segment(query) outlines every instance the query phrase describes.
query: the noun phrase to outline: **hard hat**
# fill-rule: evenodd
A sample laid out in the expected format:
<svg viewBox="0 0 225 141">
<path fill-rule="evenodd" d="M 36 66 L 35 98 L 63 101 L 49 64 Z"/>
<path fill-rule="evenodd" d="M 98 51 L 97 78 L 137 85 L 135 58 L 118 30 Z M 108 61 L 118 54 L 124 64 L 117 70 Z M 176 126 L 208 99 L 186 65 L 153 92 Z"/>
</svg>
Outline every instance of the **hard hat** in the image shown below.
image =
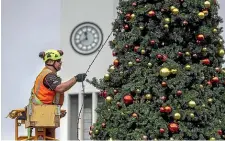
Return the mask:
<svg viewBox="0 0 225 141">
<path fill-rule="evenodd" d="M 40 52 L 39 54 L 39 58 L 40 56 L 44 61 L 45 63 L 47 60 L 51 60 L 55 61 L 61 59 L 63 55 L 63 51 L 61 50 L 50 49 L 44 52 Z"/>
</svg>

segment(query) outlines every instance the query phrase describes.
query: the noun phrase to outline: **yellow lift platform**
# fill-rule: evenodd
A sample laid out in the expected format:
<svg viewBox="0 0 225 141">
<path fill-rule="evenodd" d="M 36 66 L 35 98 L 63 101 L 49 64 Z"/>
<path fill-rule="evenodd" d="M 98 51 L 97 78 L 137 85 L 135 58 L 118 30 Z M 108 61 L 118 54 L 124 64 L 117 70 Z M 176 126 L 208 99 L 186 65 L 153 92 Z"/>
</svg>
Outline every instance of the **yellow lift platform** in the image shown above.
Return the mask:
<svg viewBox="0 0 225 141">
<path fill-rule="evenodd" d="M 55 138 L 55 129 L 59 127 L 60 127 L 60 119 L 64 117 L 66 114 L 66 110 L 62 110 L 60 106 L 58 105 L 44 105 L 46 104 L 40 105 L 35 105 L 31 104 L 22 109 L 17 109 L 13 110 L 8 114 L 6 118 L 8 117 L 15 120 L 15 140 L 59 140 Z M 19 136 L 18 130 L 21 125 L 25 125 L 25 128 L 35 129 L 35 133 L 34 136 L 30 135 L 31 136 L 25 135 L 27 136 Z M 48 135 L 46 131 L 47 131 L 50 130 L 51 132 L 51 136 Z"/>
</svg>

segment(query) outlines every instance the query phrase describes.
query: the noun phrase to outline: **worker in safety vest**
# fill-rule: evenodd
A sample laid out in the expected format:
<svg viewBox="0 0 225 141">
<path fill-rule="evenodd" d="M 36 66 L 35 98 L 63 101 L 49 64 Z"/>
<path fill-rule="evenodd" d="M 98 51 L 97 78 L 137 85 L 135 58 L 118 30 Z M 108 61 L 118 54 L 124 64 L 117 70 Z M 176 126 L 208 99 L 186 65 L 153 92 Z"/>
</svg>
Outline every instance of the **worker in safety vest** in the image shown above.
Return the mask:
<svg viewBox="0 0 225 141">
<path fill-rule="evenodd" d="M 65 82 L 61 82 L 61 77 L 57 76 L 57 72 L 61 69 L 62 62 L 61 60 L 63 55 L 63 51 L 59 50 L 49 49 L 48 51 L 42 52 L 39 53 L 39 57 L 42 58 L 45 63 L 45 66 L 36 78 L 34 85 L 31 91 L 30 103 L 37 104 L 37 105 L 44 104 L 52 104 L 61 105 L 62 107 L 64 100 L 64 92 L 68 90 L 78 82 L 82 82 L 84 81 L 86 77 L 86 73 L 77 74 L 77 75 L 73 77 L 69 80 Z M 28 130 L 28 136 L 30 136 L 31 132 L 32 131 Z"/>
</svg>

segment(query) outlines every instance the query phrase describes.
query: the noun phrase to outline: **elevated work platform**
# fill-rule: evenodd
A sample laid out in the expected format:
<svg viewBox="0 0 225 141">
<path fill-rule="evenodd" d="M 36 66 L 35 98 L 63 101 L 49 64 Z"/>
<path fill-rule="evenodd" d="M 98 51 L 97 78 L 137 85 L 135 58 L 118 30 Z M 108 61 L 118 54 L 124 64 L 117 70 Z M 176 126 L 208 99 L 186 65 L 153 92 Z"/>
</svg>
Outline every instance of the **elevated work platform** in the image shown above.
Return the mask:
<svg viewBox="0 0 225 141">
<path fill-rule="evenodd" d="M 15 109 L 10 112 L 9 113 L 6 118 L 10 118 L 15 120 L 15 140 L 57 140 L 55 137 L 55 129 L 59 127 L 60 127 L 60 119 L 64 117 L 66 114 L 66 110 L 61 110 L 60 106 L 56 105 L 29 105 L 25 108 L 17 109 Z M 22 125 L 26 126 L 24 127 L 31 130 L 31 132 L 34 128 L 34 133 L 33 137 L 31 133 L 30 135 L 19 136 L 19 127 L 22 126 Z"/>
</svg>

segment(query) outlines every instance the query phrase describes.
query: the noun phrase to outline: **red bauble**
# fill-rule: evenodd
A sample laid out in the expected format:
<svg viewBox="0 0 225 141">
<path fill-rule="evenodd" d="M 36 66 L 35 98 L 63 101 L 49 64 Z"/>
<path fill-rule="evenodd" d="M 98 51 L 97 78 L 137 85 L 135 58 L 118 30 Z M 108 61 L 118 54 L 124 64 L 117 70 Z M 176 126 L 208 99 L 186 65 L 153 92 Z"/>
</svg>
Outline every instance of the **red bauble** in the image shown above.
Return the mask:
<svg viewBox="0 0 225 141">
<path fill-rule="evenodd" d="M 186 21 L 187 20 L 183 21 L 183 25 L 187 25 L 189 23 Z"/>
<path fill-rule="evenodd" d="M 167 106 L 164 108 L 166 113 L 170 113 L 172 110 L 173 109 L 169 106 Z"/>
<path fill-rule="evenodd" d="M 129 29 L 129 25 L 125 24 L 127 25 L 124 25 L 124 29 L 127 30 Z"/>
<path fill-rule="evenodd" d="M 160 127 L 160 132 L 162 135 L 165 131 L 165 129 L 161 128 Z"/>
<path fill-rule="evenodd" d="M 113 52 L 112 55 L 115 56 L 118 54 L 115 52 Z"/>
<path fill-rule="evenodd" d="M 131 18 L 131 14 L 127 13 L 129 14 L 125 14 L 127 15 L 125 16 L 127 20 L 130 20 Z"/>
<path fill-rule="evenodd" d="M 165 112 L 165 111 L 164 107 L 160 107 L 160 111 L 161 113 Z"/>
<path fill-rule="evenodd" d="M 119 64 L 119 62 L 116 58 L 113 63 L 115 65 L 113 66 L 118 66 Z"/>
<path fill-rule="evenodd" d="M 129 48 L 129 45 L 125 45 L 125 48 Z"/>
<path fill-rule="evenodd" d="M 178 52 L 178 56 L 180 57 L 184 54 L 182 52 Z"/>
<path fill-rule="evenodd" d="M 135 52 L 138 52 L 139 46 L 135 46 L 134 49 Z"/>
<path fill-rule="evenodd" d="M 157 59 L 161 59 L 163 56 L 161 54 L 157 54 L 156 57 Z"/>
<path fill-rule="evenodd" d="M 129 94 L 125 96 L 124 96 L 123 100 L 126 105 L 134 103 L 133 102 L 133 97 Z"/>
<path fill-rule="evenodd" d="M 167 85 L 167 83 L 166 82 L 162 82 L 161 86 L 162 84 L 162 87 L 166 87 Z"/>
<path fill-rule="evenodd" d="M 91 127 L 90 125 L 90 130 L 93 130 L 94 128 L 93 124 Z"/>
<path fill-rule="evenodd" d="M 207 83 L 208 85 L 212 85 L 211 81 L 208 81 Z"/>
<path fill-rule="evenodd" d="M 136 6 L 137 5 L 135 1 L 134 3 L 133 1 L 132 6 Z"/>
<path fill-rule="evenodd" d="M 114 89 L 114 94 L 117 94 L 118 92 L 118 90 L 116 89 Z"/>
<path fill-rule="evenodd" d="M 160 99 L 164 101 L 166 100 L 166 96 L 162 96 Z"/>
<path fill-rule="evenodd" d="M 204 59 L 200 61 L 203 63 L 201 64 L 209 65 L 210 64 L 210 60 L 208 59 Z"/>
<path fill-rule="evenodd" d="M 223 134 L 222 130 L 218 130 L 218 134 L 220 135 L 224 135 Z"/>
<path fill-rule="evenodd" d="M 136 62 L 140 63 L 138 62 L 142 61 L 138 58 L 136 60 Z"/>
<path fill-rule="evenodd" d="M 215 68 L 216 72 L 220 72 L 220 68 L 218 67 Z"/>
<path fill-rule="evenodd" d="M 169 127 L 169 131 L 173 133 L 179 132 L 178 131 L 179 129 L 179 125 L 176 123 L 170 123 L 168 129 Z"/>
<path fill-rule="evenodd" d="M 117 102 L 117 107 L 120 108 L 122 107 L 120 102 Z"/>
<path fill-rule="evenodd" d="M 197 36 L 197 40 L 201 41 L 204 40 L 204 35 L 202 34 L 200 34 Z"/>
<path fill-rule="evenodd" d="M 107 96 L 107 92 L 105 91 L 103 91 L 101 95 L 102 97 L 106 98 Z"/>
<path fill-rule="evenodd" d="M 166 56 L 168 55 L 163 55 L 161 60 L 164 62 L 166 61 L 168 57 Z"/>
<path fill-rule="evenodd" d="M 219 78 L 217 77 L 213 77 L 212 80 L 213 83 L 218 83 L 219 82 Z"/>
<path fill-rule="evenodd" d="M 150 42 L 151 45 L 154 45 L 155 43 L 154 39 L 153 41 L 152 39 Z"/>
<path fill-rule="evenodd" d="M 178 90 L 176 94 L 178 96 L 182 95 L 182 91 L 180 90 Z"/>
<path fill-rule="evenodd" d="M 102 123 L 102 128 L 105 128 L 106 126 L 106 124 L 104 123 Z"/>
<path fill-rule="evenodd" d="M 152 17 L 155 16 L 155 12 L 152 10 L 153 11 L 149 11 L 148 14 L 151 18 Z"/>
</svg>

